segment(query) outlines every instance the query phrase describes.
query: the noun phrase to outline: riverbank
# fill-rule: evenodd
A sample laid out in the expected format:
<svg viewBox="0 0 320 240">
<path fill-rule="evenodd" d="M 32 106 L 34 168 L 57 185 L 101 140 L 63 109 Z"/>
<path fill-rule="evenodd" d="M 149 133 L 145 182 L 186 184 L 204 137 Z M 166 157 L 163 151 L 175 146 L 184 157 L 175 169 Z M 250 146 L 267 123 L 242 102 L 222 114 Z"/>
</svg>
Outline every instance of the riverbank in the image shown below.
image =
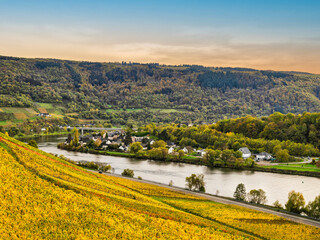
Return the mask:
<svg viewBox="0 0 320 240">
<path fill-rule="evenodd" d="M 176 191 L 183 192 L 181 193 L 186 193 L 205 198 L 212 201 L 224 204 L 228 204 L 240 206 L 255 210 L 261 211 L 267 213 L 273 214 L 282 217 L 286 218 L 295 222 L 301 223 L 313 226 L 320 228 L 320 220 L 316 219 L 306 216 L 302 216 L 298 214 L 292 213 L 285 210 L 272 207 L 273 206 L 253 204 L 237 200 L 227 197 L 220 196 L 212 194 L 199 192 L 191 191 L 187 189 L 175 186 L 171 186 L 157 182 L 148 180 L 133 178 L 129 178 L 118 174 L 110 173 L 102 173 L 104 174 L 113 176 L 121 178 L 133 180 L 133 181 L 145 183 L 163 187 Z M 98 172 L 95 170 L 88 170 L 94 172 Z"/>
<path fill-rule="evenodd" d="M 191 156 L 184 156 L 180 158 L 155 159 L 149 157 L 141 156 L 137 156 L 136 154 L 123 152 L 116 152 L 99 150 L 89 149 L 86 151 L 81 150 L 81 148 L 77 149 L 73 148 L 74 149 L 65 149 L 58 145 L 59 148 L 70 151 L 86 153 L 94 154 L 111 156 L 120 157 L 124 157 L 140 159 L 147 159 L 155 161 L 163 162 L 184 163 L 199 165 L 205 166 L 213 168 L 222 168 L 238 170 L 257 171 L 262 172 L 275 173 L 291 175 L 296 175 L 320 178 L 320 171 L 301 171 L 284 168 L 285 169 L 279 168 L 279 165 L 273 166 L 262 166 L 264 167 L 256 166 L 251 167 L 240 166 L 236 166 L 224 165 L 220 163 L 215 165 L 209 164 L 203 160 L 203 158 Z"/>
</svg>

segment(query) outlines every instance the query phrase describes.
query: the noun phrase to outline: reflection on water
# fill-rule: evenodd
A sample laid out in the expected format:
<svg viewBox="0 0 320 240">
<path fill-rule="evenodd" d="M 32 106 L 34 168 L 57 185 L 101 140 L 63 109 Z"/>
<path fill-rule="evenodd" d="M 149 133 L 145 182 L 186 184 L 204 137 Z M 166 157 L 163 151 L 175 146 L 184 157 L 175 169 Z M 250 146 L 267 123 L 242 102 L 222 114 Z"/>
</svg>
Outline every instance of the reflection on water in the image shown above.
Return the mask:
<svg viewBox="0 0 320 240">
<path fill-rule="evenodd" d="M 283 204 L 286 202 L 288 194 L 291 190 L 302 192 L 307 202 L 314 199 L 320 192 L 320 179 L 316 178 L 292 175 L 276 174 L 260 172 L 244 171 L 229 169 L 210 168 L 203 166 L 180 163 L 172 163 L 138 159 L 80 153 L 61 150 L 56 147 L 57 143 L 64 141 L 66 136 L 61 137 L 53 136 L 48 136 L 37 139 L 39 148 L 47 152 L 65 156 L 75 161 L 86 161 L 103 162 L 109 164 L 115 169 L 115 173 L 120 174 L 125 168 L 134 169 L 135 177 L 140 176 L 144 179 L 168 184 L 171 179 L 175 186 L 185 187 L 185 178 L 193 173 L 197 174 L 201 173 L 205 175 L 206 188 L 206 192 L 214 194 L 219 190 L 219 195 L 232 197 L 236 187 L 240 183 L 244 183 L 248 193 L 251 189 L 262 189 L 266 192 L 269 205 L 278 200 Z"/>
</svg>

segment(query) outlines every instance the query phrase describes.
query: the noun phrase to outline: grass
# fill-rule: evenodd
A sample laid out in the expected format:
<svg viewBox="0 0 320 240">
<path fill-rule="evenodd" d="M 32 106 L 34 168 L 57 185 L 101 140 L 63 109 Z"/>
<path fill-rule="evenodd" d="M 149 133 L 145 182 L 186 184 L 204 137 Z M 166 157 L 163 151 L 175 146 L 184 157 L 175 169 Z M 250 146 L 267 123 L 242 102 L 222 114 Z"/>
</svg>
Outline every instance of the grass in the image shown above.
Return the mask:
<svg viewBox="0 0 320 240">
<path fill-rule="evenodd" d="M 54 108 L 53 104 L 51 103 L 37 103 L 37 105 L 38 105 L 42 108 L 47 108 L 45 109 L 50 108 L 52 108 L 50 109 Z"/>
<path fill-rule="evenodd" d="M 131 153 L 119 152 L 115 152 L 109 151 L 105 152 L 101 151 L 103 152 L 99 152 L 103 154 L 106 153 L 108 155 L 117 156 L 130 157 L 134 157 L 135 155 Z"/>
<path fill-rule="evenodd" d="M 183 159 L 190 160 L 198 159 L 200 157 L 196 156 L 198 157 L 194 156 L 186 155 L 188 156 L 183 156 Z"/>
<path fill-rule="evenodd" d="M 169 113 L 184 112 L 188 112 L 187 110 L 183 109 L 166 109 L 154 108 L 149 109 L 153 112 L 157 112 L 160 111 L 162 113 Z"/>
<path fill-rule="evenodd" d="M 169 109 L 153 108 L 148 108 L 148 110 L 152 112 L 169 113 L 184 112 L 188 112 L 187 110 L 181 109 Z M 136 112 L 143 111 L 143 108 L 127 108 L 126 110 L 122 109 L 113 109 L 109 108 L 111 109 L 106 109 L 106 112 L 110 113 L 115 112 L 125 111 L 128 112 Z"/>
<path fill-rule="evenodd" d="M 134 112 L 141 111 L 144 109 L 140 108 L 129 108 L 125 110 L 128 112 Z"/>
<path fill-rule="evenodd" d="M 320 168 L 318 168 L 314 165 L 308 164 L 291 164 L 287 165 L 283 165 L 265 166 L 261 166 L 264 168 L 271 168 L 287 170 L 302 171 L 316 172 L 320 172 Z"/>
<path fill-rule="evenodd" d="M 5 126 L 10 124 L 12 122 L 10 121 L 0 121 L 0 126 Z"/>
</svg>

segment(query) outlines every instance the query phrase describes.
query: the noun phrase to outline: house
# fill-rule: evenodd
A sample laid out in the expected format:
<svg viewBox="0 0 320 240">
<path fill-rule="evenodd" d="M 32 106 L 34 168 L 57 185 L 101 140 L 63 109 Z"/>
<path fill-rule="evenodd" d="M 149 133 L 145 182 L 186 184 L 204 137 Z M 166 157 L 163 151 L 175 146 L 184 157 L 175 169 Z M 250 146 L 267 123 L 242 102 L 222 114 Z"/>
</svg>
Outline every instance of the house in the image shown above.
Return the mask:
<svg viewBox="0 0 320 240">
<path fill-rule="evenodd" d="M 135 137 L 135 142 L 142 142 L 144 138 L 145 137 Z"/>
<path fill-rule="evenodd" d="M 198 156 L 204 157 L 205 153 L 206 153 L 205 149 L 200 149 L 202 150 L 197 150 L 196 153 Z"/>
<path fill-rule="evenodd" d="M 185 154 L 188 154 L 188 149 L 185 147 L 182 149 Z"/>
<path fill-rule="evenodd" d="M 265 160 L 271 160 L 272 156 L 272 155 L 266 152 L 262 152 L 257 154 L 256 155 L 255 159 L 256 161 Z"/>
<path fill-rule="evenodd" d="M 50 117 L 52 116 L 48 113 L 40 113 L 38 114 L 37 115 L 37 116 L 46 117 Z"/>
<path fill-rule="evenodd" d="M 243 153 L 242 154 L 243 159 L 247 159 L 247 158 L 251 157 L 251 153 L 249 149 L 247 147 L 243 147 L 238 150 Z"/>
<path fill-rule="evenodd" d="M 173 154 L 174 152 L 174 148 L 172 147 L 171 146 L 168 150 L 168 154 Z"/>
<path fill-rule="evenodd" d="M 88 143 L 92 138 L 93 137 L 85 136 L 80 136 L 79 143 L 80 141 L 81 145 L 85 143 Z"/>
</svg>

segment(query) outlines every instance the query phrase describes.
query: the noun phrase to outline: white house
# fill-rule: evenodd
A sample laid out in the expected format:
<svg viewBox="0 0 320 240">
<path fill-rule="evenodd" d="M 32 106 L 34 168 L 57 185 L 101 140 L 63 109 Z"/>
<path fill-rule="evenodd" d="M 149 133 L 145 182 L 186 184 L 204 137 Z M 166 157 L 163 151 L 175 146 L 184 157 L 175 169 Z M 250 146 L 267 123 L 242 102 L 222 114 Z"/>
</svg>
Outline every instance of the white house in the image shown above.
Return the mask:
<svg viewBox="0 0 320 240">
<path fill-rule="evenodd" d="M 188 149 L 185 147 L 181 150 L 183 150 L 186 155 L 188 153 Z"/>
<path fill-rule="evenodd" d="M 256 155 L 255 160 L 259 161 L 262 160 L 270 160 L 272 157 L 272 155 L 266 152 L 262 152 L 257 154 Z"/>
<path fill-rule="evenodd" d="M 172 147 L 171 146 L 168 150 L 168 154 L 173 154 L 174 152 L 174 148 Z"/>
<path fill-rule="evenodd" d="M 242 152 L 242 157 L 245 159 L 249 158 L 250 156 L 251 158 L 251 153 L 249 149 L 247 147 L 243 147 L 238 150 L 241 152 Z"/>
<path fill-rule="evenodd" d="M 199 150 L 196 151 L 197 155 L 203 157 L 205 155 L 206 151 L 203 149 Z"/>
</svg>

